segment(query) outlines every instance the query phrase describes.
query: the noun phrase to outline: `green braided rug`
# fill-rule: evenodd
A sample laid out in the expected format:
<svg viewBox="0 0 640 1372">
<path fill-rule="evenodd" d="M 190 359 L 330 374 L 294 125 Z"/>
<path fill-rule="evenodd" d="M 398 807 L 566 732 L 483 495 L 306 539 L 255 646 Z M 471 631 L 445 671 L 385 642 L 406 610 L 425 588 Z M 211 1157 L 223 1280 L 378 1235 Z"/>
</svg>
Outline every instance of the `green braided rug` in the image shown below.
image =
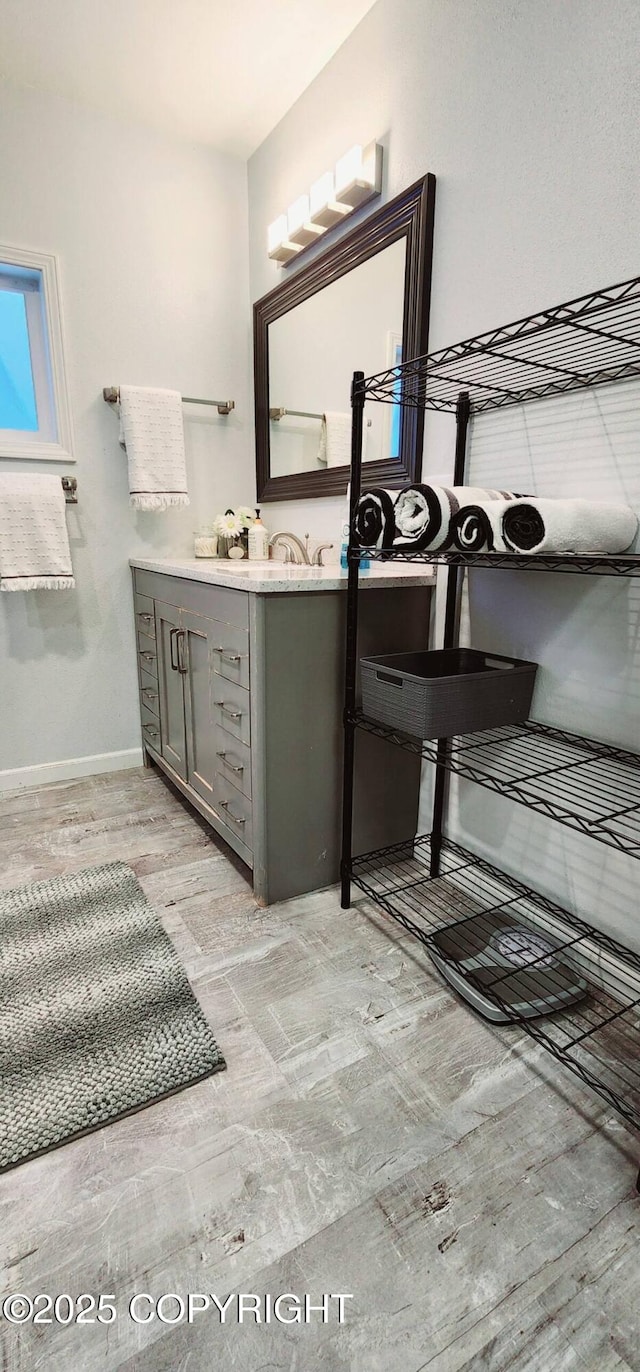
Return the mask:
<svg viewBox="0 0 640 1372">
<path fill-rule="evenodd" d="M 224 1067 L 225 1062 L 172 944 L 129 866 L 116 862 L 0 893 L 0 1171 L 146 1106 Z"/>
</svg>

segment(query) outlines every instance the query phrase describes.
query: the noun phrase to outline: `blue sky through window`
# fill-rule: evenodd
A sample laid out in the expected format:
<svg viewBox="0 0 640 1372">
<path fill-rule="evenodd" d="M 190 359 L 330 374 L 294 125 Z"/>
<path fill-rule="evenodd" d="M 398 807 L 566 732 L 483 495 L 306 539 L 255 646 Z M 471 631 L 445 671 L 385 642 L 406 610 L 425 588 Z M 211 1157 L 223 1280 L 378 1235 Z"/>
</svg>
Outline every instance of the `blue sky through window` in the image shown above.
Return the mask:
<svg viewBox="0 0 640 1372">
<path fill-rule="evenodd" d="M 24 295 L 18 291 L 0 289 L 0 429 L 11 429 L 23 431 L 37 431 L 38 423 Z"/>
</svg>

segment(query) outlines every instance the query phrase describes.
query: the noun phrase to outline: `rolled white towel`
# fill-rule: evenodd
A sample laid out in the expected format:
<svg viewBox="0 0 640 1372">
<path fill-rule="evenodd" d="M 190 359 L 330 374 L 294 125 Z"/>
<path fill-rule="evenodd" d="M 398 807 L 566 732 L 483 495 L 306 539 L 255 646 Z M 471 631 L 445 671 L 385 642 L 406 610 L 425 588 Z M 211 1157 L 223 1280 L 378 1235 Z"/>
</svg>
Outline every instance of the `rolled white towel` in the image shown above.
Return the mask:
<svg viewBox="0 0 640 1372">
<path fill-rule="evenodd" d="M 518 553 L 538 553 L 611 554 L 620 553 L 629 548 L 637 533 L 638 517 L 629 506 L 581 499 L 559 499 L 531 497 L 504 502 L 501 511 L 502 536 L 507 550 Z"/>
<path fill-rule="evenodd" d="M 410 547 L 420 550 L 434 551 L 447 545 L 451 537 L 451 521 L 463 505 L 485 502 L 508 500 L 513 493 L 483 488 L 465 487 L 440 487 L 419 483 L 400 492 L 395 505 L 396 536 L 394 542 L 395 548 Z"/>
</svg>

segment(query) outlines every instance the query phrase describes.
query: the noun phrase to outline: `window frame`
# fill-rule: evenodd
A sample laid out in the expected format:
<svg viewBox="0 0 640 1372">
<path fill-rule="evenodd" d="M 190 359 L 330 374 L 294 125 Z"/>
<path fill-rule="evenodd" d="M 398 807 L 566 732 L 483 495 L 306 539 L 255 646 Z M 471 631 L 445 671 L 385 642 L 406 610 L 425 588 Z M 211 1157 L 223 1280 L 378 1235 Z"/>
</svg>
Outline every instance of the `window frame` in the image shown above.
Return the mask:
<svg viewBox="0 0 640 1372">
<path fill-rule="evenodd" d="M 8 266 L 41 272 L 41 288 L 25 292 L 27 320 L 38 421 L 38 430 L 0 429 L 0 458 L 27 459 L 45 461 L 75 461 L 73 449 L 73 434 L 64 357 L 63 328 L 57 258 L 52 254 L 37 252 L 0 243 L 0 267 Z"/>
</svg>

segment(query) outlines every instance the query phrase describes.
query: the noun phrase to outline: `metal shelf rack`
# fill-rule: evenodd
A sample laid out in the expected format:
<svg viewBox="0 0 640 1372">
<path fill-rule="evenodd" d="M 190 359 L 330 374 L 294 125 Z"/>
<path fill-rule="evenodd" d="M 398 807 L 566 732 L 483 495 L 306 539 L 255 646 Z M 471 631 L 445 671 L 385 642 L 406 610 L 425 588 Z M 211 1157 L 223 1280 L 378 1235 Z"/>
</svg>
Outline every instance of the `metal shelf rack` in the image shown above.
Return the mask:
<svg viewBox="0 0 640 1372">
<path fill-rule="evenodd" d="M 589 987 L 584 1001 L 539 1019 L 518 1019 L 522 1027 L 636 1127 L 640 1128 L 640 955 L 444 837 L 447 775 L 454 772 L 633 857 L 640 857 L 640 755 L 533 722 L 451 739 L 420 740 L 376 724 L 356 708 L 358 593 L 360 558 L 443 565 L 447 582 L 443 648 L 456 647 L 460 573 L 468 567 L 630 577 L 640 574 L 640 555 L 530 555 L 365 549 L 349 543 L 348 555 L 342 867 L 342 906 L 349 907 L 353 883 L 430 950 L 435 931 L 464 918 L 497 910 L 517 913 L 518 921 L 561 940 L 563 960 L 579 970 Z M 640 377 L 640 277 L 547 310 L 370 377 L 356 371 L 352 379 L 351 528 L 361 489 L 363 412 L 366 400 L 451 413 L 456 421 L 453 485 L 464 485 L 469 416 L 577 390 Z M 353 858 L 352 837 L 355 735 L 364 729 L 435 763 L 432 831 L 428 838 L 409 838 L 406 843 Z M 489 988 L 490 998 L 507 1013 L 498 981 Z"/>
<path fill-rule="evenodd" d="M 640 554 L 602 555 L 564 554 L 519 554 L 504 552 L 466 552 L 454 550 L 444 550 L 428 553 L 406 549 L 401 550 L 368 548 L 360 550 L 360 555 L 376 561 L 390 560 L 411 563 L 428 561 L 430 565 L 461 568 L 474 567 L 492 568 L 497 570 L 562 572 L 573 574 L 590 574 L 631 577 L 640 575 Z"/>
<path fill-rule="evenodd" d="M 640 1060 L 637 1049 L 640 1026 L 640 957 L 562 908 L 453 842 L 444 839 L 441 854 L 441 878 L 434 882 L 430 876 L 430 837 L 426 836 L 358 857 L 352 863 L 352 882 L 430 950 L 435 932 L 455 924 L 458 945 L 464 946 L 464 919 L 473 916 L 476 929 L 479 916 L 498 910 L 536 931 L 549 934 L 560 943 L 563 960 L 575 967 L 589 984 L 589 996 L 570 1007 L 541 1019 L 519 1021 L 500 994 L 504 973 L 474 984 L 513 1020 L 573 1071 L 635 1127 L 640 1128 Z M 553 991 L 553 971 L 547 973 L 549 989 Z M 474 985 L 473 973 L 466 974 Z"/>
<path fill-rule="evenodd" d="M 456 773 L 624 853 L 640 859 L 640 755 L 529 720 L 521 725 L 512 725 L 451 738 L 441 764 L 449 772 Z M 424 740 L 396 731 L 368 718 L 357 709 L 352 720 L 355 726 L 435 763 L 438 759 L 438 740 Z"/>
</svg>

